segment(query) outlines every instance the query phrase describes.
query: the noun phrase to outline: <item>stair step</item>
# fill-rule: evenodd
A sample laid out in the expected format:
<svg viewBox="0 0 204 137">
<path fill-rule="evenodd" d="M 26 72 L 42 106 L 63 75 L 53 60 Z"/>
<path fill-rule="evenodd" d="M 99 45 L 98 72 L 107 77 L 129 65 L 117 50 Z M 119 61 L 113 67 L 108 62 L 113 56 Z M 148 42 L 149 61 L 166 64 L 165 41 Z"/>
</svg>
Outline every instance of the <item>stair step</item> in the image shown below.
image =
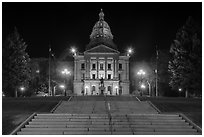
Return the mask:
<svg viewBox="0 0 204 137">
<path fill-rule="evenodd" d="M 124 132 L 120 131 L 122 132 L 112 132 L 112 135 L 133 135 L 133 132 L 129 131 L 128 132 Z"/>
<path fill-rule="evenodd" d="M 109 122 L 109 119 L 93 119 L 95 120 L 89 119 L 32 119 L 33 122 L 62 122 L 60 121 L 67 122 L 71 121 L 75 122 L 79 121 L 80 122 L 86 122 L 90 121 L 97 122 Z M 169 120 L 153 119 L 134 119 L 130 120 L 129 121 L 131 121 L 132 123 L 137 122 L 185 122 L 185 120 L 180 120 L 182 119 L 177 120 L 171 119 L 173 120 Z M 129 120 L 128 119 L 113 119 L 110 121 L 115 122 L 129 122 L 127 121 Z"/>
<path fill-rule="evenodd" d="M 68 122 L 59 121 L 57 122 L 37 122 L 31 121 L 33 122 L 29 122 L 29 124 L 33 124 L 37 125 L 35 124 L 39 125 L 43 125 L 47 124 L 51 125 L 56 124 L 56 125 L 63 124 L 79 124 L 83 125 L 87 124 L 91 124 L 91 122 L 85 122 L 87 121 L 79 122 L 81 121 L 77 122 L 72 122 L 74 121 L 70 122 L 72 121 Z M 105 123 L 100 123 L 103 124 Z"/>
<path fill-rule="evenodd" d="M 200 133 L 196 132 L 134 132 L 134 135 L 200 135 Z"/>
<path fill-rule="evenodd" d="M 58 113 L 60 114 L 56 113 L 52 113 L 48 114 L 37 114 L 37 116 L 43 116 L 41 117 L 45 116 L 43 117 L 49 117 L 49 116 L 53 117 L 58 116 L 56 117 L 66 116 L 64 117 L 68 116 L 81 117 L 87 117 L 91 116 L 96 117 L 108 117 L 108 115 L 106 114 L 66 114 Z"/>
<path fill-rule="evenodd" d="M 21 131 L 88 131 L 88 128 L 84 128 L 81 127 L 77 128 L 22 128 Z"/>
<path fill-rule="evenodd" d="M 103 131 L 96 131 L 82 132 L 66 132 L 65 130 L 64 135 L 111 135 L 111 132 Z"/>
<path fill-rule="evenodd" d="M 113 125 L 112 127 L 114 128 L 123 127 L 138 128 L 190 128 L 190 129 L 194 127 L 191 126 L 189 126 L 185 125 L 187 126 L 183 125 L 185 126 L 181 125 L 182 126 L 176 125 L 161 125 L 163 126 L 159 125 Z"/>
<path fill-rule="evenodd" d="M 89 120 L 89 122 L 83 121 L 84 122 L 77 121 L 79 122 L 67 121 L 68 122 L 60 121 L 56 122 L 55 120 L 55 122 L 49 121 L 51 122 L 46 121 L 48 122 L 43 122 L 37 121 L 39 122 L 33 121 L 28 123 L 31 125 L 54 125 L 52 124 L 57 125 L 80 125 L 78 124 L 82 125 L 86 125 L 89 124 L 96 125 L 94 124 L 99 125 L 109 125 L 109 122 L 104 122 L 94 121 L 90 122 Z M 188 123 L 184 122 L 130 122 L 132 123 L 128 122 L 111 122 L 112 125 L 188 125 Z"/>
<path fill-rule="evenodd" d="M 63 132 L 61 131 L 45 131 L 41 132 L 43 131 L 37 132 L 39 131 L 35 132 L 31 131 L 27 131 L 25 132 L 18 132 L 17 135 L 63 135 Z"/>
<path fill-rule="evenodd" d="M 102 131 L 98 132 L 99 131 L 95 132 L 94 131 L 92 132 L 84 132 L 74 131 L 76 132 L 72 131 L 68 132 L 64 131 L 66 132 L 56 131 L 47 131 L 33 132 L 27 131 L 29 132 L 25 131 L 27 132 L 19 132 L 16 134 L 21 135 L 64 135 L 62 134 L 67 135 L 111 135 L 111 132 L 100 132 Z M 133 132 L 135 133 L 131 132 L 112 132 L 112 135 L 133 135 L 131 134 L 138 135 L 201 135 L 201 133 L 197 132 Z"/>
<path fill-rule="evenodd" d="M 181 128 L 177 128 L 175 129 L 155 129 L 155 133 L 156 132 L 160 131 L 159 132 L 167 131 L 176 132 L 174 131 L 185 132 L 197 132 L 197 130 L 195 129 L 190 129 L 184 128 L 186 129 Z"/>
<path fill-rule="evenodd" d="M 162 129 L 154 128 L 156 129 L 150 128 L 133 128 L 125 127 L 127 128 L 123 127 L 124 128 L 120 127 L 122 128 L 118 127 L 120 128 L 112 128 L 113 131 L 132 131 L 130 130 L 139 131 L 150 131 L 154 132 L 153 131 L 157 132 L 158 130 L 158 132 L 165 131 L 175 131 L 190 132 L 196 132 L 196 129 L 184 128 L 185 129 L 181 128 L 160 128 Z M 81 131 L 96 130 L 109 130 L 109 127 L 105 128 L 93 128 L 81 127 L 75 128 L 77 127 L 73 128 L 74 127 L 66 128 L 58 128 L 54 127 L 56 128 L 22 128 L 21 131 L 74 131 L 72 130 L 76 131 L 74 130 Z"/>
<path fill-rule="evenodd" d="M 80 121 L 78 122 L 92 121 L 97 121 L 100 122 L 100 121 L 104 122 L 102 121 L 106 122 L 110 120 L 108 119 L 97 119 L 93 120 L 89 119 L 32 119 L 32 121 L 36 121 L 37 123 L 37 121 L 44 122 L 50 122 L 48 121 L 52 122 L 56 122 L 54 121 L 58 122 L 62 121 L 67 122 L 65 121 L 69 122 L 67 121 L 73 122 L 71 121 L 75 122 Z"/>
<path fill-rule="evenodd" d="M 25 127 L 30 128 L 50 128 L 54 127 L 59 128 L 57 127 L 66 128 L 72 128 L 70 127 L 74 128 L 77 127 L 75 128 L 82 127 L 86 127 L 84 128 L 88 127 L 86 128 L 90 127 L 103 128 L 104 127 L 105 128 L 108 126 L 106 125 L 86 125 L 88 124 L 80 125 L 71 125 L 63 124 L 61 125 L 25 125 Z"/>
<path fill-rule="evenodd" d="M 25 125 L 26 128 L 49 128 L 53 127 L 60 128 L 65 128 L 68 126 L 65 124 L 61 125 Z M 77 126 L 78 126 L 78 125 L 77 124 Z"/>
<path fill-rule="evenodd" d="M 74 116 L 35 116 L 34 118 L 40 119 L 44 119 L 48 118 L 46 119 L 50 118 L 54 118 L 52 119 L 57 118 L 75 118 L 84 119 L 89 118 L 87 119 L 92 118 L 94 119 L 95 117 L 95 119 L 100 118 L 105 119 L 103 118 L 108 118 L 108 116 L 76 116 L 78 117 Z"/>
<path fill-rule="evenodd" d="M 23 135 L 64 135 L 62 134 L 71 135 L 112 135 L 110 134 L 117 135 L 134 135 L 132 134 L 139 135 L 188 135 L 201 134 L 184 120 L 176 114 L 168 114 L 170 115 L 162 114 L 131 114 L 125 115 L 117 114 L 111 115 L 111 122 L 107 114 L 99 114 L 101 115 L 93 114 L 54 114 L 38 114 L 23 128 L 16 134 Z"/>
</svg>

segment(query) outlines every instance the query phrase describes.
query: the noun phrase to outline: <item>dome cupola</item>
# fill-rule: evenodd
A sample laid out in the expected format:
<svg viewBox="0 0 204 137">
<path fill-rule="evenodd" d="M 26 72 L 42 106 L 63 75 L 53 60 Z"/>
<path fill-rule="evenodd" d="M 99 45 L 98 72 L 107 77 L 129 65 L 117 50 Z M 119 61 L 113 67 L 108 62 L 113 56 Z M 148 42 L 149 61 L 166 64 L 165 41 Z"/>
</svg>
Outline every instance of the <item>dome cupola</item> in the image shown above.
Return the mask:
<svg viewBox="0 0 204 137">
<path fill-rule="evenodd" d="M 92 30 L 92 32 L 90 36 L 90 41 L 86 48 L 87 50 L 92 48 L 98 45 L 103 44 L 109 47 L 117 50 L 117 48 L 115 44 L 114 44 L 112 40 L 113 40 L 113 36 L 111 32 L 110 28 L 108 24 L 104 19 L 104 15 L 105 16 L 102 9 L 101 10 L 99 14 L 99 21 L 96 22 Z"/>
<path fill-rule="evenodd" d="M 113 39 L 113 35 L 112 34 L 109 26 L 107 22 L 105 21 L 104 20 L 104 14 L 102 8 L 101 11 L 99 14 L 99 21 L 97 21 L 93 28 L 92 32 L 90 36 L 91 41 L 93 39 L 94 39 L 102 37 L 105 38 L 109 39 Z"/>
</svg>

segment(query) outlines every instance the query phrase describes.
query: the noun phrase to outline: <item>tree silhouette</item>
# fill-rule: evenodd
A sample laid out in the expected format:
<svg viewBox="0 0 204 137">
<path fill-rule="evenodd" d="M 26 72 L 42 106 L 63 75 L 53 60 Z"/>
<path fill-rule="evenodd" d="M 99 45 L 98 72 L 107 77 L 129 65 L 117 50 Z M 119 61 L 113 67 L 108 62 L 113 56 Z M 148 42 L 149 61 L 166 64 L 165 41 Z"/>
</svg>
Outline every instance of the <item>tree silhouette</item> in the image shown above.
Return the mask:
<svg viewBox="0 0 204 137">
<path fill-rule="evenodd" d="M 30 74 L 30 70 L 28 66 L 29 60 L 30 60 L 28 55 L 25 50 L 27 46 L 21 37 L 17 30 L 17 28 L 15 28 L 13 32 L 10 34 L 8 36 L 2 48 L 2 87 L 3 91 L 6 96 L 13 96 L 15 95 L 15 91 L 18 90 L 18 87 L 28 85 Z"/>
<path fill-rule="evenodd" d="M 201 35 L 201 30 L 191 17 L 189 17 L 189 18 L 184 26 L 177 32 L 176 37 L 176 38 L 172 44 L 170 50 L 171 55 L 171 59 L 169 62 L 169 71 L 171 75 L 170 80 L 170 86 L 174 89 L 182 88 L 186 93 L 186 97 L 187 97 L 189 92 L 195 94 L 201 94 L 202 82 L 202 56 Z"/>
</svg>

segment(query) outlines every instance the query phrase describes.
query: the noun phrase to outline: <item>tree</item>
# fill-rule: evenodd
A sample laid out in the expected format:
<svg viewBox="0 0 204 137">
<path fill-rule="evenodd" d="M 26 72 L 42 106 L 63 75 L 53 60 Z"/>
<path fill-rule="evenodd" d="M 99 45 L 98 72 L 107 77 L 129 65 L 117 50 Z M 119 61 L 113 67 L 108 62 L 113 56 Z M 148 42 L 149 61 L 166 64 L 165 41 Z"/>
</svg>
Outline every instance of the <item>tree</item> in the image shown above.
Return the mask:
<svg viewBox="0 0 204 137">
<path fill-rule="evenodd" d="M 28 66 L 29 60 L 29 56 L 26 52 L 25 49 L 26 51 L 27 46 L 21 37 L 17 30 L 17 28 L 15 28 L 13 32 L 10 34 L 8 36 L 4 44 L 3 43 L 2 52 L 2 87 L 3 91 L 6 96 L 14 96 L 16 92 L 20 86 L 27 86 L 29 82 L 30 72 L 30 70 Z"/>
<path fill-rule="evenodd" d="M 201 30 L 191 17 L 189 17 L 189 18 L 184 26 L 177 32 L 176 37 L 176 38 L 172 44 L 170 50 L 171 55 L 171 59 L 169 62 L 169 71 L 171 75 L 170 80 L 170 86 L 174 89 L 182 88 L 186 93 L 186 98 L 188 95 L 188 93 L 194 94 L 198 95 L 201 94 L 202 88 L 202 56 L 201 35 Z"/>
</svg>

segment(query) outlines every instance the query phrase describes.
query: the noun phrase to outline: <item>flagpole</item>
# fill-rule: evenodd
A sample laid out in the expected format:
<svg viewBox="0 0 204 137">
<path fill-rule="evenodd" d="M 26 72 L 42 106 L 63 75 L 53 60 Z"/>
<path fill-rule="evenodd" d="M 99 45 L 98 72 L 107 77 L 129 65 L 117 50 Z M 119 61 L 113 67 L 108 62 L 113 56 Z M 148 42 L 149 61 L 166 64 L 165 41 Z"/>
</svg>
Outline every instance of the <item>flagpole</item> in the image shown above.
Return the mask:
<svg viewBox="0 0 204 137">
<path fill-rule="evenodd" d="M 157 44 L 156 47 L 156 71 L 155 69 L 156 77 L 156 86 L 155 84 L 156 88 L 156 98 L 158 95 L 158 55 Z"/>
<path fill-rule="evenodd" d="M 49 86 L 48 89 L 48 94 L 50 97 L 50 90 L 51 92 L 50 83 L 50 56 L 51 48 L 49 44 L 49 72 L 48 76 L 49 74 L 48 86 Z"/>
</svg>

